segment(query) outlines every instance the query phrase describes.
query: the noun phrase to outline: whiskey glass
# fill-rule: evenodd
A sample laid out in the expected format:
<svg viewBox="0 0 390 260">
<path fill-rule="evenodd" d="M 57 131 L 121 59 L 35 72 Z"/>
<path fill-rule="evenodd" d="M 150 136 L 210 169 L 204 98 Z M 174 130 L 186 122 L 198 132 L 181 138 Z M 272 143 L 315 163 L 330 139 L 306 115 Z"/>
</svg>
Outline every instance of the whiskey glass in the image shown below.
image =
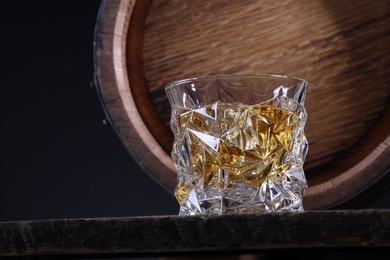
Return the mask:
<svg viewBox="0 0 390 260">
<path fill-rule="evenodd" d="M 169 83 L 165 88 L 172 110 L 170 125 L 174 136 L 174 141 L 171 155 L 177 170 L 177 185 L 174 192 L 176 198 L 180 205 L 179 215 L 219 214 L 271 212 L 275 211 L 294 212 L 303 210 L 302 201 L 307 184 L 303 169 L 303 165 L 308 149 L 308 144 L 304 132 L 307 115 L 304 105 L 308 84 L 305 80 L 293 77 L 277 75 L 221 75 L 198 78 L 190 78 Z"/>
</svg>

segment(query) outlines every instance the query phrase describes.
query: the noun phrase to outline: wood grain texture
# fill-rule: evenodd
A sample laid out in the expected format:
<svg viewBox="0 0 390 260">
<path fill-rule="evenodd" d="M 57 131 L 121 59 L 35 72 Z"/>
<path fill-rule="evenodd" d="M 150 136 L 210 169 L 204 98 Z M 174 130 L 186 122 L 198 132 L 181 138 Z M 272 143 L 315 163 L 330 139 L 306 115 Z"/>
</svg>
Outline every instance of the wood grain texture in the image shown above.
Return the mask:
<svg viewBox="0 0 390 260">
<path fill-rule="evenodd" d="M 305 166 L 309 187 L 304 200 L 306 209 L 329 208 L 349 200 L 380 179 L 390 166 L 390 104 L 390 2 L 385 0 L 373 1 L 309 1 L 273 1 L 269 0 L 255 1 L 243 0 L 179 1 L 157 0 L 139 1 L 122 0 L 118 1 L 103 1 L 97 32 L 97 75 L 104 102 L 114 126 L 125 145 L 136 160 L 152 177 L 170 191 L 174 189 L 176 172 L 169 156 L 173 137 L 168 128 L 170 109 L 163 87 L 167 82 L 188 77 L 222 74 L 274 73 L 302 77 L 310 82 L 306 105 L 309 115 L 306 131 L 310 147 Z"/>
<path fill-rule="evenodd" d="M 242 253 L 265 249 L 350 247 L 357 247 L 361 248 L 390 246 L 390 210 L 361 210 L 357 211 L 319 211 L 296 213 L 277 213 L 258 215 L 238 215 L 191 217 L 168 216 L 92 219 L 74 219 L 6 222 L 0 223 L 0 257 L 11 256 L 80 255 L 125 254 L 144 254 L 148 253 L 167 254 L 174 252 L 225 252 L 234 251 Z"/>
<path fill-rule="evenodd" d="M 355 144 L 375 122 L 381 112 L 387 105 L 390 95 L 390 79 L 389 75 L 390 53 L 390 1 L 355 1 L 351 3 L 347 1 L 275 1 L 271 0 L 253 1 L 207 1 L 207 4 L 196 1 L 176 1 L 154 0 L 147 19 L 143 48 L 144 70 L 150 95 L 163 121 L 169 122 L 169 105 L 162 89 L 166 82 L 177 79 L 214 74 L 245 74 L 268 73 L 297 76 L 308 80 L 310 84 L 306 105 L 309 115 L 306 131 L 310 146 L 306 167 L 308 169 L 328 163 Z"/>
</svg>

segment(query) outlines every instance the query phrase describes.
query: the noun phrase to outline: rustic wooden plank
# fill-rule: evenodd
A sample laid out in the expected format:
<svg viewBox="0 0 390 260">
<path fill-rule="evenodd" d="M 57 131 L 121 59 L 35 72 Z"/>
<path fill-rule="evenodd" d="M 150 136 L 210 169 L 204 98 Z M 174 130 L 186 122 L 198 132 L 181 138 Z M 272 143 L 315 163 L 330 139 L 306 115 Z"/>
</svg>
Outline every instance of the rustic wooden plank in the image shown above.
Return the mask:
<svg viewBox="0 0 390 260">
<path fill-rule="evenodd" d="M 190 217 L 168 216 L 80 219 L 69 219 L 26 221 L 6 222 L 0 223 L 0 257 L 19 256 L 90 255 L 119 254 L 161 254 L 197 252 L 227 252 L 232 251 L 244 253 L 267 249 L 306 248 L 331 248 L 354 247 L 359 248 L 390 247 L 390 209 L 385 210 L 323 211 L 311 211 L 299 213 L 284 213 L 213 216 L 196 216 Z"/>
</svg>

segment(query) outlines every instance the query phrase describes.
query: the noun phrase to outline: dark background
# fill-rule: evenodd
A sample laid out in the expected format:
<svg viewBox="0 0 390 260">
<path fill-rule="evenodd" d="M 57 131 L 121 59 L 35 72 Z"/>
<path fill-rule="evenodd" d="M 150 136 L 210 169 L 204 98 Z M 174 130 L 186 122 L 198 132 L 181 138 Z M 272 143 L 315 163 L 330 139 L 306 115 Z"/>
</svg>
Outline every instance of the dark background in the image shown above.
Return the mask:
<svg viewBox="0 0 390 260">
<path fill-rule="evenodd" d="M 146 175 L 131 158 L 110 126 L 103 126 L 104 115 L 95 89 L 89 87 L 93 76 L 93 36 L 95 23 L 100 1 L 87 0 L 73 1 L 3 1 L 0 6 L 1 52 L 0 152 L 0 221 L 10 220 L 87 217 L 103 217 L 174 214 L 178 214 L 178 206 L 174 198 Z"/>
<path fill-rule="evenodd" d="M 73 1 L 3 1 L 0 7 L 1 51 L 0 153 L 0 221 L 30 219 L 97 217 L 178 214 L 178 206 L 174 198 L 148 177 L 131 158 L 110 126 L 103 126 L 104 115 L 95 90 L 89 86 L 93 76 L 93 36 L 95 23 L 100 1 L 87 0 Z M 390 190 L 363 206 L 367 208 L 389 207 Z"/>
</svg>

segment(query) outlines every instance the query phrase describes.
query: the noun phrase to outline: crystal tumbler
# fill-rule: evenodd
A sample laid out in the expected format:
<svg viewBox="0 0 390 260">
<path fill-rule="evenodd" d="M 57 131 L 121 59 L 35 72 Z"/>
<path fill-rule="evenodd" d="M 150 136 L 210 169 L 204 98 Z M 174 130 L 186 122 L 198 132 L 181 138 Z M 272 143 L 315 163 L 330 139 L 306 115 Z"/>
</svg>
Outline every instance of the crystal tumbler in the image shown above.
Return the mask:
<svg viewBox="0 0 390 260">
<path fill-rule="evenodd" d="M 178 173 L 174 194 L 180 205 L 179 215 L 242 213 L 252 213 L 278 211 L 303 211 L 302 200 L 307 184 L 303 169 L 303 165 L 308 149 L 308 145 L 304 132 L 307 115 L 304 104 L 308 83 L 304 80 L 292 77 L 275 75 L 224 75 L 199 78 L 192 78 L 169 83 L 165 88 L 172 110 L 170 123 L 174 136 L 172 157 Z"/>
</svg>

